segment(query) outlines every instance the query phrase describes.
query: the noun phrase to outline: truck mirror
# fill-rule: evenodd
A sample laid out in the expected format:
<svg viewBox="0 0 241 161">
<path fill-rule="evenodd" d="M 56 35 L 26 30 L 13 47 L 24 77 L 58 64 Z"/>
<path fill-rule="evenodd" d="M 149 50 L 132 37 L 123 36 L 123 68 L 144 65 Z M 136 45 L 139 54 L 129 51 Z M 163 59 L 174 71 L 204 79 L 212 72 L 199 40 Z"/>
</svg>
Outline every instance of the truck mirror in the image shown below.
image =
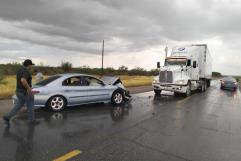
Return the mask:
<svg viewBox="0 0 241 161">
<path fill-rule="evenodd" d="M 157 68 L 160 68 L 160 62 L 157 62 Z"/>
<path fill-rule="evenodd" d="M 197 62 L 195 60 L 193 63 L 193 68 L 196 68 L 197 66 Z"/>
<path fill-rule="evenodd" d="M 187 64 L 187 66 L 191 66 L 191 61 L 192 60 L 188 59 Z"/>
</svg>

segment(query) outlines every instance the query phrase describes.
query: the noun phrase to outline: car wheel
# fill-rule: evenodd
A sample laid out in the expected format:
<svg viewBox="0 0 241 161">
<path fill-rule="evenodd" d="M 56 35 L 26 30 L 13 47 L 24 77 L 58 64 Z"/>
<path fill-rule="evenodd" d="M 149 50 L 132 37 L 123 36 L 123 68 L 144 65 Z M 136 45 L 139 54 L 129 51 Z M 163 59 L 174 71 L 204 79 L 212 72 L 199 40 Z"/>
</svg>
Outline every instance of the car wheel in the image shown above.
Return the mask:
<svg viewBox="0 0 241 161">
<path fill-rule="evenodd" d="M 55 96 L 51 98 L 48 103 L 48 106 L 51 110 L 56 111 L 60 111 L 64 109 L 66 105 L 66 103 L 65 99 L 61 96 Z"/>
<path fill-rule="evenodd" d="M 112 96 L 111 100 L 113 104 L 118 105 L 122 104 L 124 101 L 124 99 L 123 92 L 119 90 L 115 91 L 112 95 Z"/>
</svg>

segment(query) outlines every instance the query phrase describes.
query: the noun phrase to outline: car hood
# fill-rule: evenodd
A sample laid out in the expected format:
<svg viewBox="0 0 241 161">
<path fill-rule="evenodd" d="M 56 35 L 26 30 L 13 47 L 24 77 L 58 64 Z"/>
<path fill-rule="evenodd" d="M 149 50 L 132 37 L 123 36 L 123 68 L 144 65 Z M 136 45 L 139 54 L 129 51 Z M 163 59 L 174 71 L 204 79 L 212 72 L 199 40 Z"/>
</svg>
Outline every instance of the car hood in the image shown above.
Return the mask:
<svg viewBox="0 0 241 161">
<path fill-rule="evenodd" d="M 110 85 L 114 85 L 120 78 L 116 76 L 105 76 L 101 77 L 101 80 L 106 84 Z"/>
</svg>

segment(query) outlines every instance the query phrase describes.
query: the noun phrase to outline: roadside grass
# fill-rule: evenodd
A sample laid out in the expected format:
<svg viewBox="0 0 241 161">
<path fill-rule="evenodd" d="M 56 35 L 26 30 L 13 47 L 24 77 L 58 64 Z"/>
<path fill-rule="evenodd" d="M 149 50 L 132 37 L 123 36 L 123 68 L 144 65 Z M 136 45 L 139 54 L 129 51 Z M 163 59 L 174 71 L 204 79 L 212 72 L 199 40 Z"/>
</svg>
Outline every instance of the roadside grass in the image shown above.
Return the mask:
<svg viewBox="0 0 241 161">
<path fill-rule="evenodd" d="M 0 99 L 8 98 L 12 96 L 14 94 L 16 86 L 16 82 L 15 78 L 16 80 L 15 76 L 8 76 L 4 77 L 0 84 Z"/>
<path fill-rule="evenodd" d="M 120 77 L 125 87 L 134 87 L 143 86 L 147 86 L 151 85 L 153 78 L 152 76 L 135 76 L 121 75 Z M 5 76 L 1 82 L 0 83 L 0 99 L 12 98 L 10 97 L 15 93 L 16 83 L 16 77 L 14 76 Z M 35 82 L 35 80 L 32 81 Z"/>
<path fill-rule="evenodd" d="M 151 85 L 153 80 L 153 76 L 130 76 L 124 75 L 119 77 L 121 78 L 121 79 L 125 87 L 134 87 L 143 86 L 147 86 Z"/>
</svg>

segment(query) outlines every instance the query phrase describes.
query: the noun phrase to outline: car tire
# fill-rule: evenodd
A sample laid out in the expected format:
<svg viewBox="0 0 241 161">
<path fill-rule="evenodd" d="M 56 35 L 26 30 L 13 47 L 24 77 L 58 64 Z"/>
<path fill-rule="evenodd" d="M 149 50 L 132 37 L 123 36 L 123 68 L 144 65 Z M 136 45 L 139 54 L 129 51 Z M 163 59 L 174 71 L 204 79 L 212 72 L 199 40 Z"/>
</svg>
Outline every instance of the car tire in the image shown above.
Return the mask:
<svg viewBox="0 0 241 161">
<path fill-rule="evenodd" d="M 112 104 L 117 105 L 123 104 L 124 100 L 124 96 L 122 91 L 121 90 L 117 90 L 113 92 L 111 100 Z"/>
<path fill-rule="evenodd" d="M 64 97 L 60 96 L 54 96 L 50 98 L 48 102 L 48 106 L 51 110 L 56 111 L 60 111 L 64 109 L 66 105 L 66 99 Z"/>
<path fill-rule="evenodd" d="M 161 92 L 161 90 L 158 90 L 154 89 L 154 91 L 155 95 L 160 96 Z"/>
</svg>

